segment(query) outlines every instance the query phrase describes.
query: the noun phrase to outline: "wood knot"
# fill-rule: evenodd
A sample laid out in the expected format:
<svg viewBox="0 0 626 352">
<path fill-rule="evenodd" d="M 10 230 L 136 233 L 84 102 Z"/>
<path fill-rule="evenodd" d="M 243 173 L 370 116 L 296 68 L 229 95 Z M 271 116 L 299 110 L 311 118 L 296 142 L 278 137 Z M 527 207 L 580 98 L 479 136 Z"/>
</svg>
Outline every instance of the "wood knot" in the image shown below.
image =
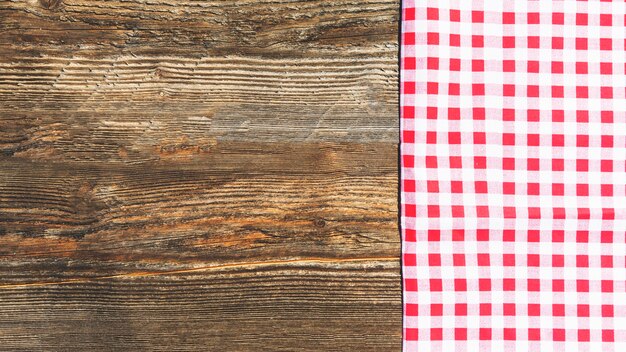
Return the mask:
<svg viewBox="0 0 626 352">
<path fill-rule="evenodd" d="M 40 5 L 44 8 L 49 10 L 53 10 L 58 8 L 61 6 L 62 2 L 62 0 L 39 0 Z"/>
<path fill-rule="evenodd" d="M 322 228 L 326 226 L 326 222 L 324 220 L 320 219 L 316 219 L 314 222 L 314 225 L 318 227 Z"/>
<path fill-rule="evenodd" d="M 106 208 L 106 206 L 97 196 L 94 184 L 88 182 L 84 182 L 75 189 L 70 199 L 70 203 L 75 213 L 88 218 L 96 216 L 98 212 Z"/>
</svg>

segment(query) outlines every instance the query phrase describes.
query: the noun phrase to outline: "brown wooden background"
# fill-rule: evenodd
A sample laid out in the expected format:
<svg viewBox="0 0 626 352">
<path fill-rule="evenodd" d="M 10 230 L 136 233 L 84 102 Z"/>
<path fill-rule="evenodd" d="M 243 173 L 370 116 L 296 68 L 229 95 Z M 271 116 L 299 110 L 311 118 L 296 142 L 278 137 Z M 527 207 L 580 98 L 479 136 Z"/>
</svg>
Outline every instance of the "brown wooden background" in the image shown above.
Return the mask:
<svg viewBox="0 0 626 352">
<path fill-rule="evenodd" d="M 0 5 L 0 351 L 392 351 L 401 349 L 400 243 L 397 226 L 398 56 L 398 0 L 335 0 L 313 1 L 269 0 L 100 0 L 1 0 Z"/>
</svg>

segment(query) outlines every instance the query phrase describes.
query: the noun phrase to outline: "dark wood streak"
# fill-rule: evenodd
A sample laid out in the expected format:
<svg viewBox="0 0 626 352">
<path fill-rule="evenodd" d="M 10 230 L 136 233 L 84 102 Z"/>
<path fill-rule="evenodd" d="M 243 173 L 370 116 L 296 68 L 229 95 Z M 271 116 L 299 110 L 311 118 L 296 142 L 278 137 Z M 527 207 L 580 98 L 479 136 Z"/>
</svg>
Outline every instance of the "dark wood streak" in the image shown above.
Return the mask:
<svg viewBox="0 0 626 352">
<path fill-rule="evenodd" d="M 400 245 L 397 226 L 398 128 L 397 60 L 398 0 L 145 1 L 31 0 L 0 2 L 0 350 L 7 351 L 208 351 L 399 351 L 401 339 Z"/>
</svg>

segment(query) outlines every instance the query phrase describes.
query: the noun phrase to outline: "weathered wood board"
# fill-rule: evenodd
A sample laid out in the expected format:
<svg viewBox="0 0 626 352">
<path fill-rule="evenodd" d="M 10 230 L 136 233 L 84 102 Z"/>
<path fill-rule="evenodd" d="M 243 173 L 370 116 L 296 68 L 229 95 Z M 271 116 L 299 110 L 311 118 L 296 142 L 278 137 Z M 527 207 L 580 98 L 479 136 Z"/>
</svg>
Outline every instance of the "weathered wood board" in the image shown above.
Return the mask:
<svg viewBox="0 0 626 352">
<path fill-rule="evenodd" d="M 400 239 L 397 226 L 398 142 L 398 0 L 255 1 L 103 0 L 0 0 L 0 351 L 394 351 L 401 346 Z"/>
</svg>

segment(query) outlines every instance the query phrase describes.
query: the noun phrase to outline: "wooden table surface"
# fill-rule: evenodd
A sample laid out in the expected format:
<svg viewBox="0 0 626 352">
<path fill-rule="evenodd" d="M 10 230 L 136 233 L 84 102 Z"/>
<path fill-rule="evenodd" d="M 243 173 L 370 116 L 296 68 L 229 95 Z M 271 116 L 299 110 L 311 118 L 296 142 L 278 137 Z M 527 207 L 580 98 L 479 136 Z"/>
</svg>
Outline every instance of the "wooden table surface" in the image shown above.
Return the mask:
<svg viewBox="0 0 626 352">
<path fill-rule="evenodd" d="M 312 1 L 272 0 L 14 0 L 1 0 L 0 11 L 0 351 L 399 351 L 402 314 L 398 217 L 398 0 L 334 0 Z"/>
</svg>

